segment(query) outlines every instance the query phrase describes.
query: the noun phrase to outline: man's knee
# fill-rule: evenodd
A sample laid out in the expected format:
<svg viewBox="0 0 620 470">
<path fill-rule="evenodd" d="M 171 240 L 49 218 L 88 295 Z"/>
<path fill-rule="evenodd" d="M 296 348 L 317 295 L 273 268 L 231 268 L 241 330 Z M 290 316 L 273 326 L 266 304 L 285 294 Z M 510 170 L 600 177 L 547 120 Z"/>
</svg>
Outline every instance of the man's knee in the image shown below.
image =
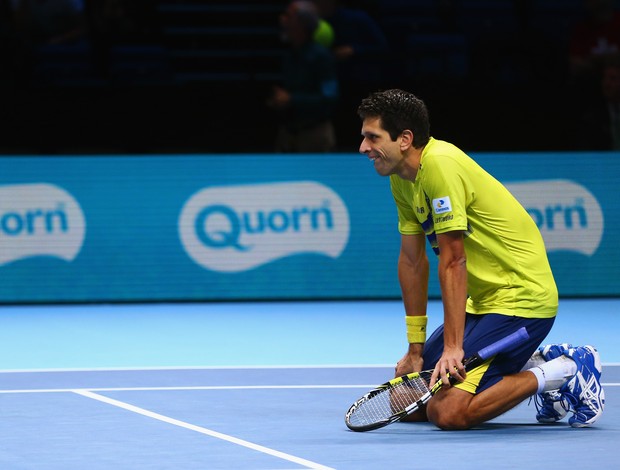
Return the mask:
<svg viewBox="0 0 620 470">
<path fill-rule="evenodd" d="M 473 395 L 458 389 L 453 388 L 441 391 L 429 401 L 427 408 L 427 419 L 441 429 L 448 430 L 460 430 L 469 429 L 472 425 L 468 417 L 468 409 Z"/>
<path fill-rule="evenodd" d="M 465 416 L 457 413 L 442 411 L 441 412 L 437 410 L 432 412 L 427 411 L 428 418 L 431 423 L 443 430 L 465 430 L 470 428 L 471 426 Z"/>
</svg>

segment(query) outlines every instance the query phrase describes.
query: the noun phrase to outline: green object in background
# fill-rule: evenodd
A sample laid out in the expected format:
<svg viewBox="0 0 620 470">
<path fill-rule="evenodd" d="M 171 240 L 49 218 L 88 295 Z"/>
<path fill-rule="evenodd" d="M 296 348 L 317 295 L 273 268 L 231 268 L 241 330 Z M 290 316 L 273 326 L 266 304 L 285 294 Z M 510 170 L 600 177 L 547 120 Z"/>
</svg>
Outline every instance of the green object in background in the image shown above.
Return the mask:
<svg viewBox="0 0 620 470">
<path fill-rule="evenodd" d="M 331 48 L 334 41 L 334 31 L 331 25 L 325 20 L 321 19 L 314 33 L 314 40 L 318 43 L 327 48 Z"/>
</svg>

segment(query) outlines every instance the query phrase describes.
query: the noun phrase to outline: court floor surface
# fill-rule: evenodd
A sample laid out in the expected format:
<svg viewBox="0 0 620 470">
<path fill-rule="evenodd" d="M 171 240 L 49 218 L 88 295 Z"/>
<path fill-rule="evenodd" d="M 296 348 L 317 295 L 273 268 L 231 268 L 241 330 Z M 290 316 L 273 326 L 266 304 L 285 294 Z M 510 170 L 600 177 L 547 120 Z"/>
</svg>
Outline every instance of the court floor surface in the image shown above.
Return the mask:
<svg viewBox="0 0 620 470">
<path fill-rule="evenodd" d="M 429 424 L 398 423 L 376 431 L 357 434 L 346 429 L 343 415 L 351 403 L 371 387 L 391 377 L 394 362 L 403 354 L 403 323 L 400 302 L 313 302 L 36 306 L 5 306 L 0 309 L 0 433 L 0 469 L 259 469 L 423 469 L 456 464 L 461 468 L 548 468 L 562 464 L 585 468 L 616 468 L 614 449 L 620 441 L 620 357 L 616 351 L 614 334 L 620 325 L 617 299 L 561 301 L 559 317 L 547 342 L 592 343 L 600 350 L 604 364 L 605 414 L 591 429 L 572 429 L 565 421 L 552 425 L 536 424 L 534 404 L 527 401 L 496 419 L 470 431 L 441 431 Z M 431 328 L 441 321 L 441 304 L 433 302 L 429 311 Z"/>
</svg>

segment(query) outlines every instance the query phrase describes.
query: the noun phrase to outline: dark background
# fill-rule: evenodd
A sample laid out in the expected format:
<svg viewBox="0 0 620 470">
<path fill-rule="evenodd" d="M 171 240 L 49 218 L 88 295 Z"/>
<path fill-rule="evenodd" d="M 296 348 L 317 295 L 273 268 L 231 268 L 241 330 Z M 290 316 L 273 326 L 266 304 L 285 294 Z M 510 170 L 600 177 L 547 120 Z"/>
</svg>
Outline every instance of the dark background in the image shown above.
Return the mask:
<svg viewBox="0 0 620 470">
<path fill-rule="evenodd" d="M 143 0 L 125 1 L 85 0 L 83 34 L 75 41 L 58 44 L 23 38 L 9 0 L 1 0 L 0 154 L 155 153 L 271 153 L 276 124 L 264 102 L 271 85 L 278 82 L 279 59 L 284 47 L 279 38 L 278 17 L 287 2 L 283 0 Z M 467 151 L 522 151 L 577 150 L 578 113 L 594 92 L 590 84 L 574 83 L 568 69 L 568 42 L 572 26 L 585 16 L 581 0 L 495 0 L 489 1 L 395 0 L 346 2 L 369 12 L 384 31 L 390 46 L 389 53 L 365 61 L 357 78 L 341 82 L 342 96 L 336 122 L 339 151 L 357 151 L 360 125 L 355 110 L 359 100 L 373 90 L 397 87 L 406 88 L 428 102 L 433 136 L 453 142 Z"/>
</svg>

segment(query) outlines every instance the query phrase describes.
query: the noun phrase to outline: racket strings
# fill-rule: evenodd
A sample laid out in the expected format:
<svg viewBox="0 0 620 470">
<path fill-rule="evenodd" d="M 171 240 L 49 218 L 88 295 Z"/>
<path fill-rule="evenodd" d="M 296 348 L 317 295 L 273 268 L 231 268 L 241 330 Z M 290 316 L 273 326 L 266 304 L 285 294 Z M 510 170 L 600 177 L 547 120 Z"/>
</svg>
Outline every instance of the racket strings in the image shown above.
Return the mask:
<svg viewBox="0 0 620 470">
<path fill-rule="evenodd" d="M 405 411 L 411 405 L 417 402 L 425 395 L 429 393 L 428 383 L 420 376 L 411 379 L 402 381 L 387 388 L 358 404 L 348 418 L 350 423 L 355 426 L 364 426 L 376 423 L 390 418 Z"/>
</svg>

